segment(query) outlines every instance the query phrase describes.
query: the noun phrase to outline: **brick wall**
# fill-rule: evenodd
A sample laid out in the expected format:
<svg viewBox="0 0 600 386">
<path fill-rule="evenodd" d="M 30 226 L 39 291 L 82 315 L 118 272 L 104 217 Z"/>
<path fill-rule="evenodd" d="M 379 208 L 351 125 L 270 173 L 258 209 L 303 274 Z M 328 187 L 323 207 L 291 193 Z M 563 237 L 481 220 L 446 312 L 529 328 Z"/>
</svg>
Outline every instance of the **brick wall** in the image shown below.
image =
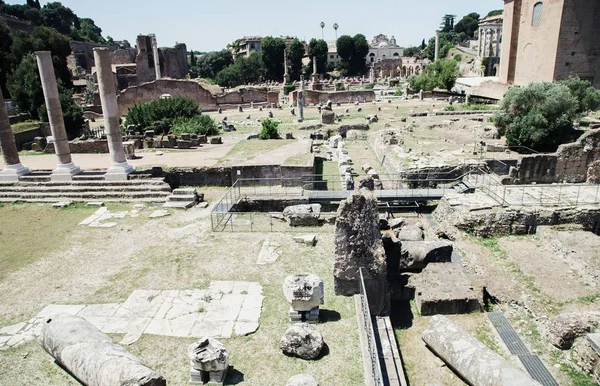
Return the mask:
<svg viewBox="0 0 600 386">
<path fill-rule="evenodd" d="M 539 183 L 552 183 L 556 182 L 579 183 L 585 182 L 587 178 L 587 170 L 590 163 L 596 160 L 600 159 L 600 129 L 591 129 L 583 135 L 574 143 L 561 145 L 555 153 L 547 154 L 538 154 L 522 156 L 517 167 L 517 183 L 525 184 L 534 182 Z"/>
</svg>

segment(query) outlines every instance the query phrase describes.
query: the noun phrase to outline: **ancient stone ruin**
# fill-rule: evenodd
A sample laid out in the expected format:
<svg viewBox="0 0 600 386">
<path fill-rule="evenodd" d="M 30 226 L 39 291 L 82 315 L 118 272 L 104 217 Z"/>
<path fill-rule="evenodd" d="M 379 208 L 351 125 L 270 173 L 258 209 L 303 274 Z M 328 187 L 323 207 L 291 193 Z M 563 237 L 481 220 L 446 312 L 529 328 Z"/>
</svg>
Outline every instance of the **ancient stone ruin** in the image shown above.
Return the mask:
<svg viewBox="0 0 600 386">
<path fill-rule="evenodd" d="M 386 305 L 387 292 L 386 275 L 386 257 L 379 227 L 379 218 L 376 199 L 372 192 L 366 189 L 361 189 L 360 192 L 351 194 L 347 199 L 340 204 L 337 213 L 335 236 L 335 251 L 333 269 L 335 294 L 348 296 L 360 293 L 360 277 L 359 270 L 362 266 L 371 311 L 374 315 L 379 313 Z"/>
<path fill-rule="evenodd" d="M 324 346 L 323 335 L 314 327 L 305 323 L 298 323 L 289 327 L 280 341 L 280 348 L 284 354 L 307 360 L 313 360 L 318 358 Z"/>
<path fill-rule="evenodd" d="M 319 306 L 324 304 L 324 285 L 321 278 L 313 274 L 300 274 L 296 275 L 291 275 L 286 277 L 283 284 L 283 292 L 287 300 L 290 304 L 289 316 L 291 322 L 306 322 L 313 323 L 318 321 L 319 317 Z"/>
<path fill-rule="evenodd" d="M 188 356 L 191 365 L 190 378 L 190 385 L 214 384 L 223 385 L 229 366 L 229 355 L 223 344 L 219 341 L 215 339 L 206 337 L 192 344 L 188 347 Z"/>
</svg>

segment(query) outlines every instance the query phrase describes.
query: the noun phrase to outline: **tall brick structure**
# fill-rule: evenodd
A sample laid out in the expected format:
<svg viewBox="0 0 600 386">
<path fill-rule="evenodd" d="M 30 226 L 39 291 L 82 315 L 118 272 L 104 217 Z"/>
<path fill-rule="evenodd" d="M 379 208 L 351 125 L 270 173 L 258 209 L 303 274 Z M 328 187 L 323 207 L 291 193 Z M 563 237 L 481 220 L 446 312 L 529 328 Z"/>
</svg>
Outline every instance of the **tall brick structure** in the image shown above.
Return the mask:
<svg viewBox="0 0 600 386">
<path fill-rule="evenodd" d="M 525 85 L 532 82 L 549 81 L 576 76 L 590 80 L 596 88 L 600 88 L 600 14 L 600 1 L 592 0 L 504 0 L 504 14 L 503 37 L 500 70 L 500 82 L 508 84 Z"/>
</svg>

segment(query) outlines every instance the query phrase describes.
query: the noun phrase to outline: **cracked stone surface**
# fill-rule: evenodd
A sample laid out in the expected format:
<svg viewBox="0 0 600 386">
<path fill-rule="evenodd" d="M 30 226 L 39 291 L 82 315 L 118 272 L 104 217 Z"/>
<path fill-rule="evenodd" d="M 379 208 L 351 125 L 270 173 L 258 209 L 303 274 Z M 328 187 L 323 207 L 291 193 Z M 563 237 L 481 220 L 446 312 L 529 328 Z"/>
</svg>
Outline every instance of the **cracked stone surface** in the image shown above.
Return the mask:
<svg viewBox="0 0 600 386">
<path fill-rule="evenodd" d="M 212 281 L 207 289 L 179 290 L 136 290 L 122 303 L 78 305 L 48 305 L 31 320 L 0 328 L 0 350 L 5 350 L 32 340 L 40 336 L 43 322 L 57 313 L 66 313 L 82 317 L 105 333 L 126 334 L 120 343 L 126 345 L 131 344 L 138 340 L 142 334 L 148 334 L 177 337 L 190 337 L 199 338 L 203 337 L 226 338 L 236 335 L 244 336 L 255 332 L 258 328 L 263 302 L 262 287 L 259 283 L 238 281 Z"/>
<path fill-rule="evenodd" d="M 115 222 L 109 222 L 106 220 L 115 219 L 122 219 L 129 215 L 131 217 L 138 217 L 140 212 L 144 208 L 138 208 L 130 211 L 116 212 L 110 212 L 107 207 L 101 206 L 95 213 L 82 221 L 78 224 L 80 225 L 99 228 L 110 228 L 119 225 Z"/>
<path fill-rule="evenodd" d="M 280 246 L 277 242 L 271 241 L 268 236 L 263 243 L 262 247 L 259 253 L 258 259 L 256 264 L 261 265 L 272 263 L 276 262 L 279 257 L 281 253 Z"/>
</svg>

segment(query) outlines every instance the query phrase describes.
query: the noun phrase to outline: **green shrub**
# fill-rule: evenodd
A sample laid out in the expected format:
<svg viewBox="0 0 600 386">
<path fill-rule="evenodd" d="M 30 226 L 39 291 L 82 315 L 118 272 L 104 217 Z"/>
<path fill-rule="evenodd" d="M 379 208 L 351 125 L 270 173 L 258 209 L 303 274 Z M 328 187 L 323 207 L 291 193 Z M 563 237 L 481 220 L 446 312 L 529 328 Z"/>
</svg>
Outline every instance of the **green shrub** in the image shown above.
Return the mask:
<svg viewBox="0 0 600 386">
<path fill-rule="evenodd" d="M 453 58 L 455 61 L 460 62 L 462 61 L 462 55 L 460 54 L 455 54 Z"/>
<path fill-rule="evenodd" d="M 375 87 L 375 83 L 369 83 L 364 85 L 363 84 L 363 88 L 369 90 L 373 89 Z"/>
<path fill-rule="evenodd" d="M 523 146 L 531 148 L 537 151 L 555 151 L 560 144 L 567 142 L 571 139 L 573 132 L 573 124 L 575 119 L 580 116 L 580 103 L 565 84 L 544 82 L 545 83 L 534 83 L 522 88 L 511 88 L 506 94 L 501 105 L 501 109 L 494 117 L 496 125 L 499 130 L 500 135 L 505 135 L 509 146 Z"/>
<path fill-rule="evenodd" d="M 397 96 L 403 96 L 404 94 L 403 90 L 402 90 L 398 88 L 397 90 L 396 88 L 394 95 Z"/>
<path fill-rule="evenodd" d="M 459 69 L 458 64 L 455 60 L 441 59 L 431 64 L 422 72 L 417 76 L 409 77 L 409 84 L 411 89 L 417 91 L 421 90 L 430 91 L 436 88 L 440 88 L 450 90 L 454 87 L 455 82 L 459 75 Z"/>
<path fill-rule="evenodd" d="M 186 133 L 202 135 L 214 135 L 218 134 L 218 129 L 216 124 L 214 120 L 208 115 L 201 114 L 190 118 L 178 118 L 174 120 L 171 130 L 171 133 L 175 135 L 179 135 L 183 133 Z"/>
<path fill-rule="evenodd" d="M 343 82 L 338 82 L 336 85 L 336 90 L 339 91 L 344 91 L 346 90 L 345 85 Z"/>
<path fill-rule="evenodd" d="M 268 119 L 262 120 L 262 128 L 258 136 L 259 139 L 263 140 L 274 139 L 280 139 L 278 128 L 279 123 L 275 121 Z"/>
<path fill-rule="evenodd" d="M 295 84 L 291 83 L 287 83 L 289 84 L 285 84 L 284 89 L 284 94 L 287 95 L 292 92 L 296 90 L 296 88 Z"/>
<path fill-rule="evenodd" d="M 456 111 L 456 108 L 454 106 L 448 106 L 443 110 L 452 112 Z"/>
<path fill-rule="evenodd" d="M 175 97 L 155 100 L 149 102 L 140 104 L 136 104 L 128 110 L 126 117 L 127 125 L 138 125 L 140 129 L 147 129 L 151 126 L 157 126 L 153 123 L 168 120 L 168 126 L 172 125 L 174 120 L 178 118 L 191 118 L 200 114 L 200 110 L 198 105 L 194 100 L 183 97 Z M 164 121 L 159 126 L 164 128 Z"/>
</svg>

